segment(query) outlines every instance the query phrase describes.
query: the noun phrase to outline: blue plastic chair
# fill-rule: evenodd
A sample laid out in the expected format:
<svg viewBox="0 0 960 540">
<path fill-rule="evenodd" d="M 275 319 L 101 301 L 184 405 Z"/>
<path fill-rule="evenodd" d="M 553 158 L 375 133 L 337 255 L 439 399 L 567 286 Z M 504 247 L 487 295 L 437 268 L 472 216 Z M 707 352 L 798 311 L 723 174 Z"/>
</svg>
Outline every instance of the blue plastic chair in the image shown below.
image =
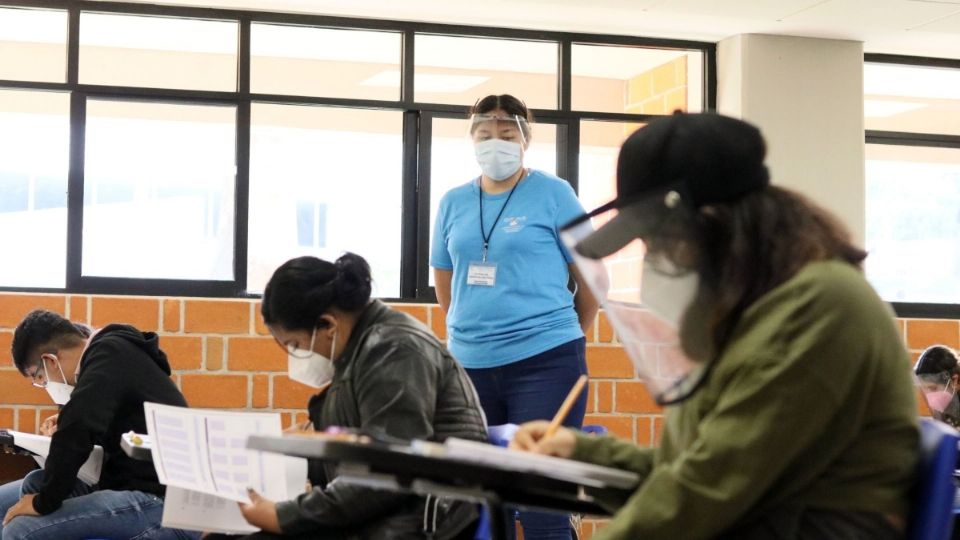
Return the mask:
<svg viewBox="0 0 960 540">
<path fill-rule="evenodd" d="M 957 431 L 943 423 L 929 418 L 921 418 L 921 455 L 918 474 L 918 483 L 913 494 L 913 504 L 909 518 L 907 540 L 947 540 L 951 536 L 953 520 L 953 505 L 957 489 L 954 483 L 953 474 L 957 463 L 959 435 Z"/>
</svg>

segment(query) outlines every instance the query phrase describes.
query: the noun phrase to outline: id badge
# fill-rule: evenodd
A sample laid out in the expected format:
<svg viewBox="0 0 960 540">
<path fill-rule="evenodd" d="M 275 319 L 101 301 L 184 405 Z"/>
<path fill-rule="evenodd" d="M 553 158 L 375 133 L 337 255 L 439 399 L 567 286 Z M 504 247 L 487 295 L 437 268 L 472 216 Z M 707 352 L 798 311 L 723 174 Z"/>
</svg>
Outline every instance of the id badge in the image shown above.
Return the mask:
<svg viewBox="0 0 960 540">
<path fill-rule="evenodd" d="M 491 287 L 495 286 L 497 267 L 496 263 L 482 262 L 475 261 L 470 263 L 468 268 L 467 283 L 469 285 L 487 286 Z"/>
</svg>

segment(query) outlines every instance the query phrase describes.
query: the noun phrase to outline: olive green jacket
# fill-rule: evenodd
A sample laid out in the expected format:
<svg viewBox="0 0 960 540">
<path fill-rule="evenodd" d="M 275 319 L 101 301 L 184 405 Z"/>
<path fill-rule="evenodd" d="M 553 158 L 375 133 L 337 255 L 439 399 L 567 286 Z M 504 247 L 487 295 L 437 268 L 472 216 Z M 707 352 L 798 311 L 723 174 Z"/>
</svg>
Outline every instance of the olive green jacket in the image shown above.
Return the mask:
<svg viewBox="0 0 960 540">
<path fill-rule="evenodd" d="M 595 535 L 594 539 L 694 539 L 715 537 L 741 530 L 786 510 L 806 509 L 873 512 L 905 516 L 919 450 L 917 407 L 907 355 L 889 311 L 856 268 L 841 262 L 811 262 L 790 280 L 762 297 L 747 309 L 704 385 L 689 400 L 666 408 L 661 446 L 651 450 L 618 440 L 579 435 L 573 459 L 634 471 L 642 477 L 641 486 L 616 512 L 610 524 Z"/>
</svg>

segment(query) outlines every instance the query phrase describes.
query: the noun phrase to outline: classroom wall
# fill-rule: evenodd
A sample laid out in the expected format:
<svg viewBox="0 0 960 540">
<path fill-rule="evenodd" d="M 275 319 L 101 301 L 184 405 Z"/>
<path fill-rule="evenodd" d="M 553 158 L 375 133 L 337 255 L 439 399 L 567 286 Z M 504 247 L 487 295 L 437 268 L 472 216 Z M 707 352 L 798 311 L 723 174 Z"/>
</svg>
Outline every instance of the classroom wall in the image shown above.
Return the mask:
<svg viewBox="0 0 960 540">
<path fill-rule="evenodd" d="M 10 353 L 13 329 L 27 312 L 38 307 L 54 310 L 73 320 L 99 327 L 111 322 L 129 322 L 142 330 L 157 331 L 174 370 L 173 377 L 193 407 L 280 411 L 285 426 L 306 416 L 304 408 L 313 389 L 287 379 L 285 353 L 267 333 L 259 316 L 259 301 L 246 300 L 0 293 L 0 426 L 35 433 L 40 420 L 56 411 L 44 390 L 35 388 L 14 369 Z M 656 445 L 662 426 L 662 410 L 653 402 L 616 339 L 608 320 L 601 313 L 588 338 L 587 355 L 590 377 L 586 423 L 606 425 L 613 434 L 645 447 Z M 960 350 L 960 320 L 901 319 L 896 322 L 914 360 L 921 350 L 936 342 Z M 406 312 L 428 325 L 442 339 L 446 337 L 445 321 L 439 306 L 420 304 L 394 304 L 395 308 Z M 587 519 L 583 524 L 586 538 L 603 523 Z"/>
</svg>

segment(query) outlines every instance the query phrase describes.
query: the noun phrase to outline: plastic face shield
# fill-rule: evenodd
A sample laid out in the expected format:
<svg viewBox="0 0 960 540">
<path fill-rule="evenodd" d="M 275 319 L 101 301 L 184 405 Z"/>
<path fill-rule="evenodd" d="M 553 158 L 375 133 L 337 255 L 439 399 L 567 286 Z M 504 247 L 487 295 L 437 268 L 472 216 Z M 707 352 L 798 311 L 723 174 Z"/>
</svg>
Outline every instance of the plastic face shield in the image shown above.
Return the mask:
<svg viewBox="0 0 960 540">
<path fill-rule="evenodd" d="M 517 115 L 495 114 L 473 114 L 470 119 L 469 136 L 474 144 L 493 139 L 497 139 L 516 143 L 526 148 L 530 132 L 529 124 L 524 117 Z"/>
<path fill-rule="evenodd" d="M 634 366 L 638 375 L 659 405 L 667 405 L 683 401 L 695 391 L 706 377 L 711 362 L 692 360 L 681 345 L 681 335 L 674 314 L 686 314 L 692 301 L 690 286 L 696 284 L 687 283 L 677 287 L 683 280 L 696 279 L 696 273 L 680 271 L 675 265 L 666 263 L 661 251 L 635 236 L 614 252 L 607 254 L 589 241 L 596 234 L 584 217 L 569 224 L 561 233 L 562 240 L 571 254 L 583 280 L 600 303 Z M 643 204 L 630 206 L 634 216 L 623 216 L 611 227 L 628 226 L 636 219 L 636 227 L 649 227 L 650 214 L 658 212 L 654 207 L 647 213 Z M 592 217 L 601 234 L 612 230 L 601 228 L 619 214 L 616 209 Z M 629 235 L 625 233 L 611 245 L 622 243 Z"/>
</svg>

